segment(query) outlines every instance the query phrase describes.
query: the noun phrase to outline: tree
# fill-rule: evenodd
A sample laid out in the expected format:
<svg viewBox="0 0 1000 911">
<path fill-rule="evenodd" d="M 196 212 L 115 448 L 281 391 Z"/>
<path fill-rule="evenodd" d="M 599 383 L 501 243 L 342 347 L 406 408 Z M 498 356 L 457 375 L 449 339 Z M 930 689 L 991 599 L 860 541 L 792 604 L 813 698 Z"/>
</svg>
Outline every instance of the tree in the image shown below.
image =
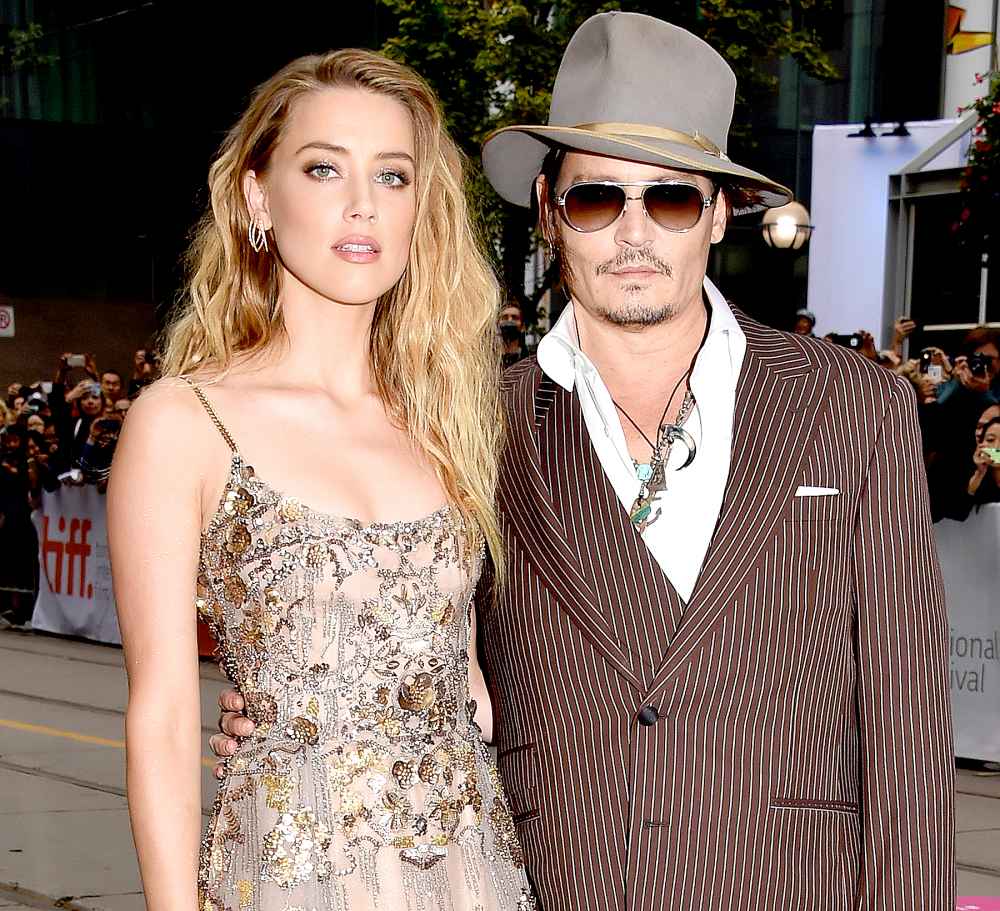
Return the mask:
<svg viewBox="0 0 1000 911">
<path fill-rule="evenodd" d="M 29 23 L 25 29 L 10 28 L 5 38 L 0 44 L 0 77 L 4 78 L 0 85 L 1 89 L 7 77 L 20 71 L 50 65 L 58 60 L 57 55 L 43 53 L 41 46 L 44 36 L 42 28 L 38 23 Z M 0 113 L 9 103 L 9 99 L 0 93 Z"/>
<path fill-rule="evenodd" d="M 730 142 L 734 158 L 751 142 L 748 131 L 750 105 L 777 88 L 772 65 L 787 55 L 796 59 L 805 73 L 821 79 L 840 78 L 819 40 L 817 27 L 832 0 L 661 0 L 657 2 L 599 2 L 595 0 L 530 0 L 378 0 L 390 13 L 395 26 L 382 51 L 412 66 L 428 80 L 443 102 L 450 131 L 473 162 L 469 189 L 478 205 L 489 240 L 502 263 L 502 271 L 510 292 L 519 297 L 530 321 L 546 282 L 527 300 L 522 295 L 523 268 L 534 243 L 530 213 L 499 200 L 480 171 L 479 145 L 492 130 L 511 123 L 546 123 L 553 82 L 565 47 L 578 26 L 594 13 L 617 9 L 654 15 L 694 32 L 718 50 L 734 69 L 738 80 L 737 102 Z"/>
<path fill-rule="evenodd" d="M 961 181 L 962 207 L 960 218 L 955 227 L 964 243 L 988 254 L 996 253 L 1000 239 L 997 223 L 1000 216 L 1000 70 L 976 75 L 977 83 L 985 83 L 988 87 L 984 94 L 972 104 L 962 109 L 960 113 L 975 111 L 979 118 L 974 127 L 967 165 Z"/>
</svg>

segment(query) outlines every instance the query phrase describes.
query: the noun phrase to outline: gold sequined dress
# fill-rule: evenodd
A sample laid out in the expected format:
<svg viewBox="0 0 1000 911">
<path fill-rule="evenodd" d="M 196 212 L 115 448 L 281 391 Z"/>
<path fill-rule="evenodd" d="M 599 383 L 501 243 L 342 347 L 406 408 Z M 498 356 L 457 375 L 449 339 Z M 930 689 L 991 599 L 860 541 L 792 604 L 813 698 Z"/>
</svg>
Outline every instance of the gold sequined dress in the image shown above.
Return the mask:
<svg viewBox="0 0 1000 911">
<path fill-rule="evenodd" d="M 256 730 L 227 761 L 201 850 L 199 876 L 200 911 L 367 911 L 528 911 L 535 907 L 523 868 L 523 858 L 495 766 L 474 723 L 468 691 L 468 650 L 473 593 L 484 557 L 481 544 L 469 551 L 459 515 L 448 506 L 418 520 L 364 525 L 352 519 L 320 513 L 267 485 L 245 461 L 199 388 L 195 391 L 234 452 L 225 494 L 201 539 L 197 609 L 216 634 L 222 667 L 244 697 Z"/>
</svg>

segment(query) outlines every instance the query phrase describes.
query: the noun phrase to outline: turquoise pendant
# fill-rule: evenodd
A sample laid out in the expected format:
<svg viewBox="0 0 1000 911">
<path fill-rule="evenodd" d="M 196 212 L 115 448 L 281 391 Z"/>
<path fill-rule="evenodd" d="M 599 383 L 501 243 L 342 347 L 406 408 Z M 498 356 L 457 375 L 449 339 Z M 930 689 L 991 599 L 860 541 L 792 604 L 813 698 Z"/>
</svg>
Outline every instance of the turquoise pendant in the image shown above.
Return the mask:
<svg viewBox="0 0 1000 911">
<path fill-rule="evenodd" d="M 649 481 L 653 473 L 652 466 L 648 464 L 640 464 L 636 466 L 636 474 L 638 479 L 643 482 Z"/>
<path fill-rule="evenodd" d="M 647 502 L 637 501 L 630 516 L 630 521 L 635 525 L 642 529 L 651 512 L 651 504 Z"/>
</svg>

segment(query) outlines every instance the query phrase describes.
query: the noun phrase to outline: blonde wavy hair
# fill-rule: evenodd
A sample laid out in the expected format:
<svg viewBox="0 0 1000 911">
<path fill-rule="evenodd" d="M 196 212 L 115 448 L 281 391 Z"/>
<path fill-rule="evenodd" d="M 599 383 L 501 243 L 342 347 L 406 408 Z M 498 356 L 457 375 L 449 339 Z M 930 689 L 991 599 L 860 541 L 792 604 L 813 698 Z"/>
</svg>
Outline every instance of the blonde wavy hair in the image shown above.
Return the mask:
<svg viewBox="0 0 1000 911">
<path fill-rule="evenodd" d="M 445 130 L 439 104 L 431 88 L 411 69 L 374 52 L 352 49 L 298 58 L 257 88 L 244 114 L 227 135 L 209 172 L 210 206 L 195 229 L 185 260 L 188 282 L 164 336 L 163 376 L 176 376 L 206 369 L 217 379 L 230 370 L 237 356 L 257 354 L 285 336 L 280 298 L 280 268 L 274 255 L 254 251 L 247 240 L 250 216 L 241 185 L 248 169 L 265 176 L 270 156 L 281 139 L 298 97 L 327 88 L 357 88 L 395 99 L 411 114 L 415 134 L 417 207 L 407 266 L 401 279 L 376 302 L 370 337 L 371 368 L 388 415 L 429 457 L 450 501 L 462 512 L 471 541 L 476 527 L 483 533 L 497 569 L 503 566 L 495 500 L 503 422 L 499 394 L 499 355 L 495 329 L 500 297 L 497 282 L 473 224 L 464 194 L 464 157 Z"/>
</svg>

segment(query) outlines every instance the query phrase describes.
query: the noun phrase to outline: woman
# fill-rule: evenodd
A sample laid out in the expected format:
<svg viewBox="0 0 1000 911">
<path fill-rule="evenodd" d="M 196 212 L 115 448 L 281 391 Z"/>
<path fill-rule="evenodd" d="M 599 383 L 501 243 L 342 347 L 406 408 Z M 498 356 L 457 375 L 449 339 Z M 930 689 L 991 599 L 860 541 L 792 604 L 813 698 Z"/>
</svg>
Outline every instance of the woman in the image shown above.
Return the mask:
<svg viewBox="0 0 1000 911">
<path fill-rule="evenodd" d="M 109 496 L 109 536 L 130 689 L 127 723 L 130 810 L 148 904 L 151 909 L 523 909 L 533 908 L 509 811 L 477 728 L 492 724 L 476 654 L 471 600 L 487 545 L 500 566 L 494 502 L 500 427 L 494 332 L 499 294 L 471 230 L 462 192 L 461 163 L 430 90 L 413 72 L 372 52 L 344 51 L 298 59 L 259 88 L 210 170 L 211 207 L 192 242 L 188 299 L 169 332 L 162 375 L 133 405 L 116 453 Z M 256 729 L 229 758 L 197 864 L 200 737 L 194 601 L 216 632 L 224 668 L 243 694 Z"/>
<path fill-rule="evenodd" d="M 974 470 L 968 481 L 966 489 L 968 512 L 987 503 L 1000 502 L 1000 418 L 993 418 L 983 427 L 981 435 L 977 432 L 977 445 L 973 456 Z"/>
</svg>

